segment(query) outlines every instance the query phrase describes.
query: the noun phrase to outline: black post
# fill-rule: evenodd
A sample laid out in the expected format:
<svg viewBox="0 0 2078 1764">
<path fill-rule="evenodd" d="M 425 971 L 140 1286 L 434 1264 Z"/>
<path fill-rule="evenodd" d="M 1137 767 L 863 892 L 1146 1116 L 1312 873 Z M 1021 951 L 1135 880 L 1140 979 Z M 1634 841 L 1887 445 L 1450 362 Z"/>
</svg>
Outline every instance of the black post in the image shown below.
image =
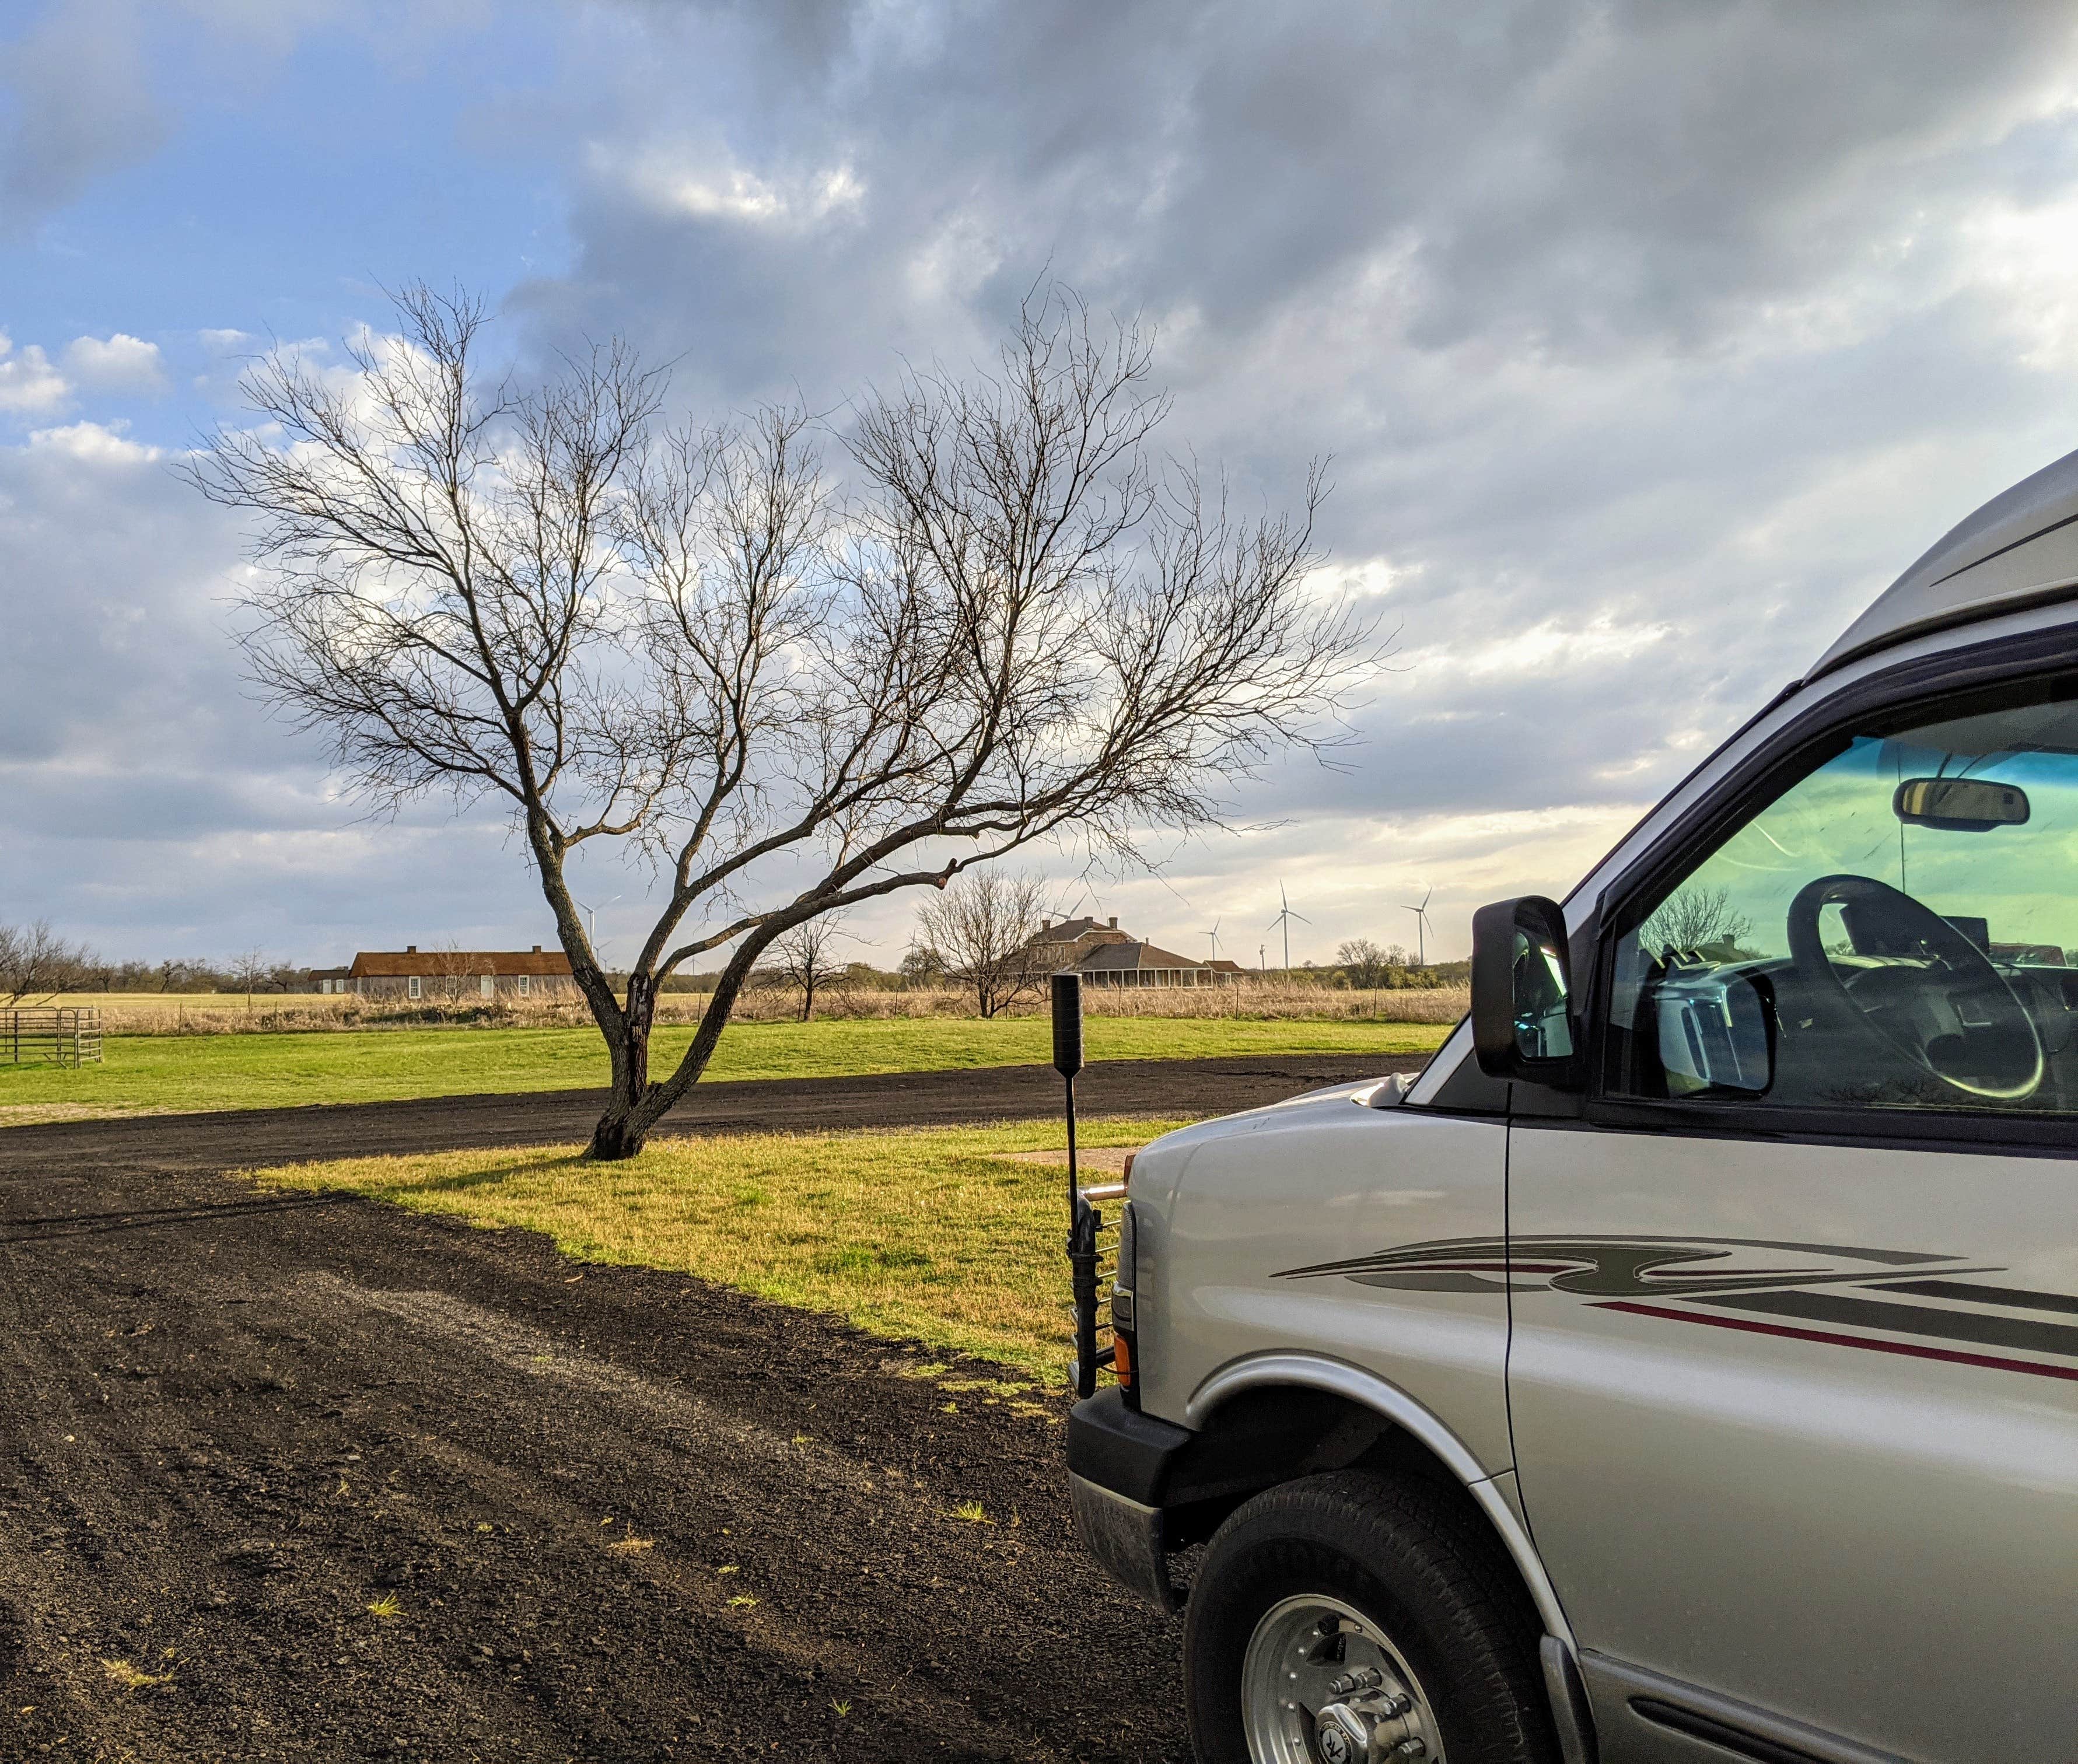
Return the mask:
<svg viewBox="0 0 2078 1764">
<path fill-rule="evenodd" d="M 1050 976 L 1054 1064 L 1066 1082 L 1066 1108 L 1067 1128 L 1070 1211 L 1071 1228 L 1074 1220 L 1079 1190 L 1077 1170 L 1074 1079 L 1084 1065 L 1079 974 L 1060 971 Z"/>
<path fill-rule="evenodd" d="M 1084 1065 L 1079 974 L 1062 971 L 1050 977 L 1054 1065 L 1065 1080 L 1068 1150 L 1069 1227 L 1066 1249 L 1071 1267 L 1074 1319 L 1075 1353 L 1070 1375 L 1079 1399 L 1095 1392 L 1097 1362 L 1095 1337 L 1097 1236 L 1098 1217 L 1080 1192 L 1076 1142 L 1074 1079 Z"/>
</svg>

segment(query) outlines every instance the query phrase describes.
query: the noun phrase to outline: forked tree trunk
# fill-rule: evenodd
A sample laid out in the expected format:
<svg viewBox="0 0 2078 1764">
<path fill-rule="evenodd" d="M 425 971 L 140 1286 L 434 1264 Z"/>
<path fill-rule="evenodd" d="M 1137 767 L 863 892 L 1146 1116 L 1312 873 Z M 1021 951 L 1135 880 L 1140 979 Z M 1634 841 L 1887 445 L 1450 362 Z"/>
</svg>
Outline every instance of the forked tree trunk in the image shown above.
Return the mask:
<svg viewBox="0 0 2078 1764">
<path fill-rule="evenodd" d="M 611 1101 L 595 1128 L 587 1155 L 603 1162 L 625 1159 L 641 1153 L 650 1130 L 703 1076 L 750 970 L 771 937 L 753 937 L 719 978 L 690 1046 L 675 1070 L 661 1082 L 650 1082 L 651 1036 L 657 999 L 657 981 L 649 974 L 631 975 L 627 1003 L 618 1015 L 600 1026 L 613 1051 L 614 1079 Z"/>
</svg>

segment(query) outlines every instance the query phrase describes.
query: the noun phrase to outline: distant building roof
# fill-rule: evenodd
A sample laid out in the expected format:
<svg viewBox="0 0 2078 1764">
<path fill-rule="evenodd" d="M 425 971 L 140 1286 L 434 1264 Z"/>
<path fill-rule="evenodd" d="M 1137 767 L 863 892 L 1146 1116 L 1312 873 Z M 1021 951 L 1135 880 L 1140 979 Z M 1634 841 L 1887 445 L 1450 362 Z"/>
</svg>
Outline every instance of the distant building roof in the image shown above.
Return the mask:
<svg viewBox="0 0 2078 1764">
<path fill-rule="evenodd" d="M 1072 965 L 1083 972 L 1155 970 L 1182 970 L 1204 968 L 1207 964 L 1137 940 L 1100 943 L 1082 954 Z"/>
<path fill-rule="evenodd" d="M 412 945 L 400 952 L 358 952 L 346 974 L 351 978 L 442 977 L 486 974 L 571 977 L 572 970 L 568 957 L 560 950 L 545 953 L 540 945 L 528 952 L 440 950 L 422 951 Z"/>
<path fill-rule="evenodd" d="M 1072 944 L 1093 936 L 1112 941 L 1130 940 L 1129 933 L 1120 932 L 1116 915 L 1102 924 L 1091 917 L 1084 916 L 1062 921 L 1057 924 L 1043 924 L 1031 940 L 1034 944 Z"/>
</svg>

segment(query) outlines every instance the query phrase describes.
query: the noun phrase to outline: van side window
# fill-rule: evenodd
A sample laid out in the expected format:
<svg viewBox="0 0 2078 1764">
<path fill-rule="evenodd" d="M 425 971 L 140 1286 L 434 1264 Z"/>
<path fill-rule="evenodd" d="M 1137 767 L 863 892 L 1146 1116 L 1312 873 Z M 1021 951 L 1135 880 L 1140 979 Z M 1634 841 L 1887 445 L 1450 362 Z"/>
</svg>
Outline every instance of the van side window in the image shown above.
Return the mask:
<svg viewBox="0 0 2078 1764">
<path fill-rule="evenodd" d="M 1833 744 L 1830 753 L 1667 886 L 1623 914 L 1604 1028 L 1605 1089 L 1614 1097 L 1842 1108 L 2078 1113 L 2078 681 L 2022 686 L 1913 719 L 1885 718 Z"/>
</svg>

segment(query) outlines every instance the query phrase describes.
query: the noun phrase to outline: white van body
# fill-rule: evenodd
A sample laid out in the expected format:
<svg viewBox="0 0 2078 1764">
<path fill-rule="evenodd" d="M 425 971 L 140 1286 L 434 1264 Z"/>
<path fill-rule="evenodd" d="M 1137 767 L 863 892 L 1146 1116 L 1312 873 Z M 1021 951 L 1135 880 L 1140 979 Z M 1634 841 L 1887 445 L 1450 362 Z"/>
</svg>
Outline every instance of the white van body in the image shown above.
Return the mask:
<svg viewBox="0 0 2078 1764">
<path fill-rule="evenodd" d="M 1190 1721 L 1200 1758 L 1211 1760 L 1826 1760 L 1838 1764 L 2073 1764 L 2078 1725 L 2078 453 L 1989 503 L 1921 557 L 1815 665 L 1663 802 L 1572 891 L 1540 957 L 1533 911 L 1510 920 L 1515 994 L 1474 1005 L 1521 1026 L 1513 1053 L 1468 1019 L 1415 1081 L 1345 1087 L 1167 1134 L 1134 1159 L 1116 1319 L 1133 1375 L 1074 1411 L 1068 1455 L 1083 1539 L 1118 1578 L 1172 1608 L 1185 1603 L 1177 1551 L 1212 1540 L 1187 1599 Z M 1525 951 L 1563 991 L 1525 1006 Z"/>
</svg>

